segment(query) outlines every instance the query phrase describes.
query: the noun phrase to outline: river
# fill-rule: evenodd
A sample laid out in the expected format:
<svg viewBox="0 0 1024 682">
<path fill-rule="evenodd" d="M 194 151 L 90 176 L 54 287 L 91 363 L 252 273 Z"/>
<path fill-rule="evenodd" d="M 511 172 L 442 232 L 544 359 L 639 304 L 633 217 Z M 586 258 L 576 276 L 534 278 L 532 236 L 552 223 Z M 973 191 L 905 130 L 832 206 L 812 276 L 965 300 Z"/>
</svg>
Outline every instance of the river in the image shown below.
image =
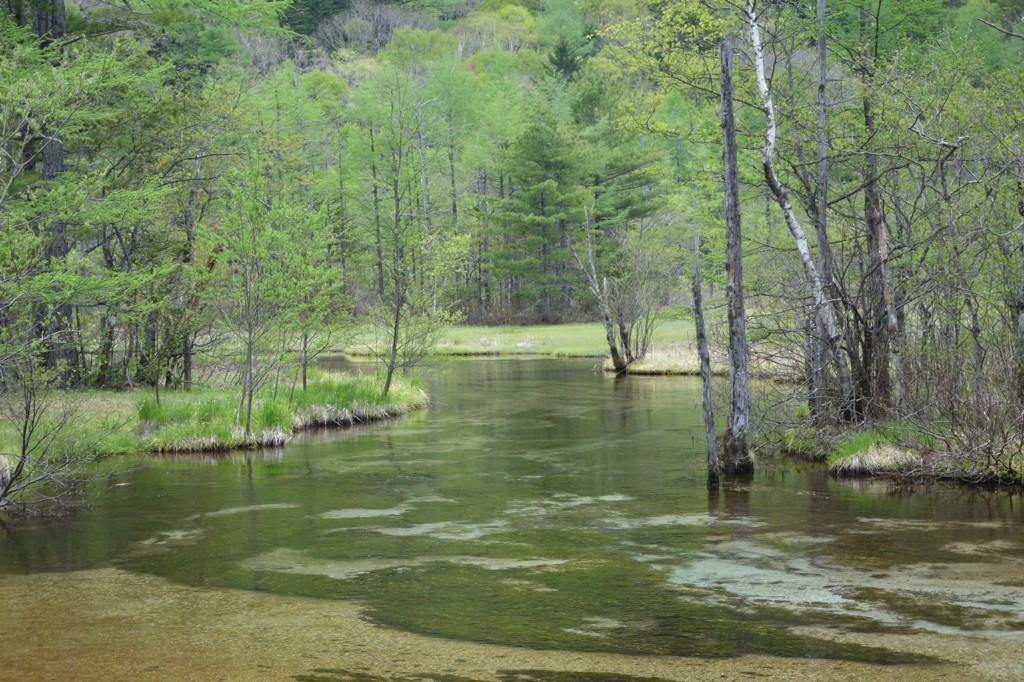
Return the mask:
<svg viewBox="0 0 1024 682">
<path fill-rule="evenodd" d="M 68 519 L 20 523 L 0 538 L 1 679 L 446 680 L 568 681 L 733 678 L 745 676 L 852 679 L 1024 678 L 1024 499 L 1018 491 L 986 490 L 949 485 L 909 486 L 882 481 L 836 482 L 820 466 L 767 458 L 750 481 L 728 481 L 711 494 L 705 487 L 699 382 L 682 377 L 611 377 L 593 370 L 594 361 L 465 359 L 448 362 L 426 373 L 432 407 L 392 423 L 300 435 L 281 450 L 203 457 L 128 458 L 98 486 L 92 510 Z"/>
</svg>

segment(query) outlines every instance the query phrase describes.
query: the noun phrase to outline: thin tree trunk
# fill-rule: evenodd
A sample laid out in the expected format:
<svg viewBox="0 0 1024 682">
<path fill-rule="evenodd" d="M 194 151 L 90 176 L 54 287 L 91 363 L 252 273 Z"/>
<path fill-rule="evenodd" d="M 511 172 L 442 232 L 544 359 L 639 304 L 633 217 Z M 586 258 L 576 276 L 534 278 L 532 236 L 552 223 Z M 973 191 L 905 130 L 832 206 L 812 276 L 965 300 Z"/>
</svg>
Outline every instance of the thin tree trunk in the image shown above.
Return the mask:
<svg viewBox="0 0 1024 682">
<path fill-rule="evenodd" d="M 975 402 L 975 410 L 981 410 L 985 404 L 984 395 L 984 388 L 989 379 L 985 376 L 985 351 L 981 339 L 982 330 L 977 302 L 974 297 L 969 295 L 965 302 L 971 317 L 970 332 L 974 348 L 974 370 L 973 383 Z"/>
<path fill-rule="evenodd" d="M 253 329 L 251 328 L 247 331 L 246 346 L 244 393 L 246 405 L 244 432 L 247 438 L 252 438 L 251 422 L 254 387 L 254 370 L 253 366 L 254 358 L 254 348 L 255 342 Z"/>
<path fill-rule="evenodd" d="M 721 79 L 721 123 L 723 143 L 723 169 L 725 193 L 727 301 L 729 337 L 730 392 L 725 436 L 723 440 L 723 469 L 737 473 L 753 471 L 747 440 L 749 425 L 750 396 L 747 362 L 748 350 L 747 346 L 743 297 L 742 242 L 735 121 L 733 109 L 732 44 L 724 39 L 720 45 Z"/>
<path fill-rule="evenodd" d="M 567 221 L 563 218 L 558 221 L 559 233 L 559 244 L 560 254 L 555 266 L 557 277 L 560 283 L 561 294 L 560 309 L 560 317 L 562 321 L 565 321 L 571 305 L 571 293 L 572 289 L 567 276 L 567 266 L 566 259 L 564 255 L 569 246 L 568 231 L 568 226 Z"/>
<path fill-rule="evenodd" d="M 890 370 L 891 356 L 890 330 L 895 331 L 895 311 L 892 301 L 888 263 L 888 245 L 878 182 L 879 164 L 877 155 L 868 150 L 865 159 L 864 210 L 865 230 L 867 239 L 869 267 L 867 274 L 868 280 L 865 286 L 868 296 L 865 306 L 865 315 L 869 321 L 867 331 L 871 338 L 871 364 L 865 368 L 869 373 L 871 402 L 868 406 L 868 416 L 877 419 L 884 419 L 890 413 L 892 384 Z M 868 94 L 863 97 L 863 115 L 867 144 L 871 145 L 876 129 L 872 100 Z"/>
<path fill-rule="evenodd" d="M 1018 265 L 1018 277 L 1016 299 L 1013 303 L 1016 341 L 1015 348 L 1015 372 L 1016 396 L 1020 407 L 1024 409 L 1024 196 L 1019 196 L 1018 211 L 1022 219 L 1017 223 L 1016 230 L 1019 234 L 1016 246 L 1016 261 Z M 1021 150 L 1021 141 L 1018 135 L 1013 138 L 1014 146 L 1017 150 L 1016 163 L 1017 187 L 1020 192 L 1024 192 L 1024 154 Z"/>
<path fill-rule="evenodd" d="M 605 329 L 607 342 L 614 371 L 618 374 L 625 374 L 629 364 L 622 356 L 616 342 L 615 328 L 613 322 L 607 296 L 607 280 L 602 284 L 596 272 L 595 262 L 592 245 L 592 238 L 590 221 L 591 217 L 590 212 L 586 211 L 584 230 L 586 241 L 586 263 L 570 243 L 569 247 L 579 266 L 586 276 L 590 291 L 597 301 L 599 310 Z"/>
<path fill-rule="evenodd" d="M 773 157 L 777 134 L 775 110 L 765 73 L 763 49 L 753 0 L 746 0 L 745 8 L 754 54 L 755 67 L 758 89 L 762 99 L 763 111 L 766 121 L 765 143 L 762 149 L 762 161 L 764 176 L 771 191 L 783 212 L 786 224 L 793 237 L 802 262 L 805 278 L 813 296 L 817 313 L 827 336 L 827 340 L 837 372 L 844 418 L 848 418 L 853 400 L 852 379 L 842 351 L 842 336 L 836 321 L 833 308 L 811 254 L 806 236 L 793 209 L 786 189 L 776 174 Z"/>
<path fill-rule="evenodd" d="M 455 148 L 454 135 L 449 141 L 448 155 L 451 202 L 452 225 L 456 230 L 458 227 L 458 200 L 455 159 Z"/>
<path fill-rule="evenodd" d="M 426 103 L 422 101 L 420 94 L 420 73 L 419 64 L 414 62 L 414 90 L 417 124 L 418 142 L 417 149 L 420 159 L 421 198 L 424 228 L 428 236 L 431 234 L 432 228 L 430 217 L 430 205 L 428 163 L 427 156 L 427 145 L 425 125 L 425 109 Z"/>
<path fill-rule="evenodd" d="M 301 362 L 302 388 L 304 392 L 307 390 L 307 382 L 309 358 L 308 354 L 309 342 L 309 331 L 304 331 L 302 335 Z"/>
<path fill-rule="evenodd" d="M 397 363 L 401 317 L 401 311 L 404 304 L 404 297 L 400 292 L 396 290 L 391 333 L 392 339 L 391 347 L 389 351 L 389 359 L 387 363 L 385 383 L 382 392 L 383 397 L 387 397 L 389 393 Z"/>
<path fill-rule="evenodd" d="M 1016 341 L 1016 388 L 1017 398 L 1021 406 L 1024 406 L 1024 220 L 1021 220 L 1017 227 L 1020 234 L 1017 261 L 1019 265 L 1019 274 L 1018 289 L 1015 303 Z M 1020 212 L 1024 217 L 1024 206 L 1020 206 Z"/>
<path fill-rule="evenodd" d="M 378 183 L 379 178 L 376 160 L 375 139 L 372 124 L 369 128 L 370 139 L 372 191 L 374 214 L 375 243 L 377 285 L 378 298 L 383 299 L 384 291 L 383 252 L 382 243 L 381 224 L 380 201 Z"/>
<path fill-rule="evenodd" d="M 818 270 L 823 287 L 831 300 L 836 299 L 831 284 L 833 264 L 827 226 L 827 212 L 829 177 L 828 141 L 827 66 L 826 0 L 817 0 L 817 56 L 818 60 L 816 154 L 817 175 L 814 199 L 814 213 L 818 253 Z M 809 341 L 811 352 L 810 393 L 809 408 L 813 419 L 818 420 L 824 418 L 825 404 L 825 370 L 828 360 L 829 347 L 824 336 L 825 332 L 819 316 L 815 314 L 807 332 L 812 335 Z"/>
<path fill-rule="evenodd" d="M 719 477 L 720 465 L 718 458 L 712 399 L 712 382 L 709 346 L 705 328 L 704 311 L 699 260 L 699 233 L 695 232 L 694 237 L 693 264 L 693 281 L 692 286 L 694 311 L 695 331 L 701 370 L 702 385 L 703 389 L 702 398 L 706 440 L 707 483 L 709 487 L 717 486 Z"/>
</svg>

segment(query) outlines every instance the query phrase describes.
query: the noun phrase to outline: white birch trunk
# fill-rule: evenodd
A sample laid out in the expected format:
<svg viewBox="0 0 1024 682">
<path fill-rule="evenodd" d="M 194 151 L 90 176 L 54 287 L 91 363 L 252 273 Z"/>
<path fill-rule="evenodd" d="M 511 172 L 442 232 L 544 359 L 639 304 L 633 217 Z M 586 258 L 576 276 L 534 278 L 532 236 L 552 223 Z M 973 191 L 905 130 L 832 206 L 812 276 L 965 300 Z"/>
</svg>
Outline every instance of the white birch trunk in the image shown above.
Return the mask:
<svg viewBox="0 0 1024 682">
<path fill-rule="evenodd" d="M 745 13 L 753 49 L 757 84 L 766 121 L 766 129 L 762 154 L 763 171 L 769 188 L 783 212 L 786 224 L 794 239 L 802 264 L 806 280 L 811 290 L 817 313 L 825 332 L 836 366 L 844 402 L 852 405 L 853 393 L 850 373 L 842 354 L 842 336 L 823 283 L 810 252 L 807 238 L 789 199 L 788 192 L 777 176 L 774 165 L 774 150 L 777 138 L 777 126 L 774 106 L 765 73 L 763 46 L 753 0 L 745 0 Z"/>
</svg>

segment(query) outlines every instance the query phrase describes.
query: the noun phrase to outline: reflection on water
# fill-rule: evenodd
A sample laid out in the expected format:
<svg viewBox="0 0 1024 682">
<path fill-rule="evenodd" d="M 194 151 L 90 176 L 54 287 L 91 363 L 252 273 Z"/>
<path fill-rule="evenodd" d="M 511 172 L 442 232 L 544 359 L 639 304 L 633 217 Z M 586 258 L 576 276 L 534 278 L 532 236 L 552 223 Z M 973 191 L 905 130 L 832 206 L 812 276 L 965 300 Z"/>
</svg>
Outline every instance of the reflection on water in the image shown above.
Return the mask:
<svg viewBox="0 0 1024 682">
<path fill-rule="evenodd" d="M 728 481 L 710 494 L 704 486 L 699 385 L 689 378 L 631 377 L 623 382 L 589 370 L 593 362 L 464 360 L 453 362 L 430 380 L 433 408 L 396 422 L 295 438 L 283 452 L 237 454 L 215 458 L 143 459 L 108 485 L 95 510 L 67 522 L 20 527 L 0 542 L 0 571 L 14 574 L 116 567 L 122 571 L 165 578 L 180 586 L 237 589 L 326 600 L 358 598 L 379 625 L 456 640 L 575 651 L 727 657 L 750 653 L 881 662 L 924 660 L 909 647 L 890 651 L 874 633 L 894 637 L 944 635 L 1001 638 L 1024 649 L 1024 518 L 1018 493 L 937 486 L 909 490 L 884 482 L 836 483 L 815 466 L 768 461 L 751 481 Z"/>
</svg>

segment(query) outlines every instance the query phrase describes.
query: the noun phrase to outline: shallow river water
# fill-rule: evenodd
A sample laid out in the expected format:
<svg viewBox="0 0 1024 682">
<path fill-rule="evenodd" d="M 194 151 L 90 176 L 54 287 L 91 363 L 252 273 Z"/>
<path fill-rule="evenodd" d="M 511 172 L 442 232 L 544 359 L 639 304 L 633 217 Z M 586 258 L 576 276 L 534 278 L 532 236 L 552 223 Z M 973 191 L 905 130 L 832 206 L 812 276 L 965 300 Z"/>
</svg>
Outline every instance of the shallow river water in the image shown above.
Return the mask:
<svg viewBox="0 0 1024 682">
<path fill-rule="evenodd" d="M 1019 492 L 940 486 L 907 488 L 884 482 L 837 482 L 815 465 L 765 460 L 750 481 L 728 481 L 714 494 L 704 486 L 698 383 L 690 378 L 639 377 L 617 380 L 592 370 L 593 361 L 455 360 L 428 373 L 432 408 L 392 423 L 302 435 L 282 450 L 213 457 L 131 459 L 102 485 L 93 510 L 69 520 L 18 525 L 0 537 L 0 679 L 560 680 L 571 681 L 762 677 L 858 679 L 1024 678 L 1024 501 Z"/>
</svg>

